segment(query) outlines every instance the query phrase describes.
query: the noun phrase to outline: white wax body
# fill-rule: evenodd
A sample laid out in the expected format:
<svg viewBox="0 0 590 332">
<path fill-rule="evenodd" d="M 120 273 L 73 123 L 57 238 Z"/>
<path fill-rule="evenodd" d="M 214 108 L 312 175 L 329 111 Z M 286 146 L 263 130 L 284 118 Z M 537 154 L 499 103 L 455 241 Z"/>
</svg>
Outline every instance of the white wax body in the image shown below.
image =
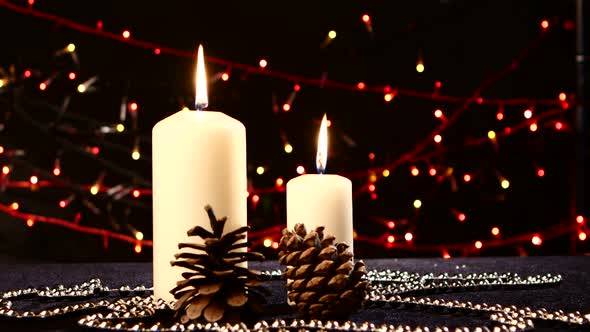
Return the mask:
<svg viewBox="0 0 590 332">
<path fill-rule="evenodd" d="M 342 176 L 329 174 L 306 174 L 294 178 L 287 183 L 287 226 L 290 231 L 298 223 L 304 223 L 309 232 L 319 226 L 325 226 L 324 234 L 331 234 L 335 236 L 337 242 L 346 242 L 353 253 L 353 227 L 352 204 L 352 184 L 350 180 Z"/>
<path fill-rule="evenodd" d="M 179 252 L 178 243 L 189 241 L 187 231 L 198 224 L 211 231 L 210 223 L 204 207 L 209 204 L 218 218 L 228 216 L 223 233 L 247 225 L 247 192 L 246 131 L 242 123 L 220 112 L 182 110 L 155 124 L 152 132 L 153 188 L 153 281 L 155 297 L 171 301 L 174 297 L 168 292 L 182 279 L 181 274 L 184 270 L 170 265 L 175 253 Z M 203 243 L 200 238 L 190 237 L 190 242 Z"/>
</svg>

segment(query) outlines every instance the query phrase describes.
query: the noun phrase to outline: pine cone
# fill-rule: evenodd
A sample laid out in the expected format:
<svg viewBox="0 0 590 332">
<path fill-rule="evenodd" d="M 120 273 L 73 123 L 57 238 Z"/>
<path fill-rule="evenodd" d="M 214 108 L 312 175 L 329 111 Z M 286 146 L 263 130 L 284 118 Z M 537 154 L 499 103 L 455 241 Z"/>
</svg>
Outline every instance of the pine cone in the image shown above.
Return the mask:
<svg viewBox="0 0 590 332">
<path fill-rule="evenodd" d="M 314 231 L 307 233 L 304 223 L 295 224 L 294 231 L 283 229 L 280 242 L 279 263 L 288 267 L 282 275 L 287 278 L 288 299 L 294 303 L 299 313 L 306 317 L 320 319 L 345 319 L 361 307 L 368 291 L 370 281 L 361 279 L 367 273 L 364 262 L 360 261 L 353 263 L 353 255 L 351 251 L 347 250 L 349 246 L 345 243 L 335 243 L 335 237 L 330 235 L 324 236 L 323 231 L 325 227 L 319 227 Z"/>
<path fill-rule="evenodd" d="M 204 321 L 213 322 L 223 320 L 229 322 L 243 321 L 247 317 L 251 317 L 253 313 L 261 312 L 262 305 L 265 301 L 264 294 L 269 294 L 262 284 L 267 278 L 258 271 L 251 270 L 237 265 L 248 260 L 264 261 L 264 256 L 256 252 L 242 252 L 236 250 L 247 247 L 247 242 L 239 242 L 245 239 L 249 226 L 239 228 L 223 235 L 223 230 L 227 217 L 217 220 L 211 207 L 207 205 L 205 208 L 210 220 L 213 233 L 198 225 L 187 232 L 188 236 L 197 236 L 204 239 L 204 244 L 182 243 L 178 245 L 179 249 L 193 249 L 193 252 L 182 251 L 175 255 L 176 260 L 171 262 L 172 266 L 182 267 L 191 270 L 182 273 L 183 280 L 177 282 L 177 286 L 170 291 L 177 301 L 174 307 L 176 319 L 183 323 Z"/>
</svg>

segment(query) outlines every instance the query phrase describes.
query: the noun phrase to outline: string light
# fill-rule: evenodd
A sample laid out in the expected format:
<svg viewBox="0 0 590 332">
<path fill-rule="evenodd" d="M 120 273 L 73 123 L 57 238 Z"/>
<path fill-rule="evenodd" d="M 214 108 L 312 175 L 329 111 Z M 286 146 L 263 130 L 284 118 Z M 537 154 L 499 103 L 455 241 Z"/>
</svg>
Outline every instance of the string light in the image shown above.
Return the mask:
<svg viewBox="0 0 590 332">
<path fill-rule="evenodd" d="M 34 220 L 30 218 L 26 220 L 26 225 L 29 227 L 33 227 L 34 225 Z"/>
<path fill-rule="evenodd" d="M 483 245 L 481 241 L 476 241 L 474 245 L 476 249 L 481 249 Z"/>
<path fill-rule="evenodd" d="M 418 168 L 416 166 L 412 166 L 411 169 L 411 174 L 414 176 L 418 176 L 420 172 Z"/>
<path fill-rule="evenodd" d="M 394 243 L 395 241 L 395 237 L 393 235 L 389 235 L 387 238 L 387 242 L 390 243 Z"/>
<path fill-rule="evenodd" d="M 501 187 L 504 189 L 508 189 L 510 185 L 510 182 L 506 179 L 502 179 L 501 182 Z"/>
<path fill-rule="evenodd" d="M 532 116 L 532 110 L 530 109 L 526 109 L 523 114 L 526 119 L 530 119 Z"/>
<path fill-rule="evenodd" d="M 264 239 L 263 243 L 264 247 L 271 247 L 272 243 L 272 240 L 268 238 Z"/>
<path fill-rule="evenodd" d="M 263 59 L 262 58 L 259 62 L 260 69 L 261 68 L 263 69 L 266 68 L 268 64 L 267 60 Z"/>
<path fill-rule="evenodd" d="M 492 235 L 497 237 L 497 235 L 498 237 L 500 233 L 500 229 L 498 227 L 494 227 L 491 229 L 491 233 Z"/>
<path fill-rule="evenodd" d="M 555 128 L 556 130 L 560 130 L 563 129 L 563 124 L 560 122 L 556 122 L 555 124 Z"/>
<path fill-rule="evenodd" d="M 160 55 L 161 53 L 161 49 L 159 48 L 155 48 L 154 50 L 154 54 L 156 55 Z"/>
<path fill-rule="evenodd" d="M 436 143 L 440 143 L 442 140 L 442 136 L 438 134 L 434 136 L 434 142 Z"/>
<path fill-rule="evenodd" d="M 388 221 L 387 223 L 387 227 L 390 229 L 394 229 L 395 227 L 395 222 L 393 221 Z"/>
<path fill-rule="evenodd" d="M 130 38 L 131 34 L 129 30 L 124 30 L 122 33 L 123 38 L 128 39 Z"/>
<path fill-rule="evenodd" d="M 421 208 L 422 204 L 421 200 L 417 199 L 415 201 L 414 199 L 413 206 L 417 209 Z"/>
<path fill-rule="evenodd" d="M 406 241 L 411 242 L 413 239 L 413 234 L 411 232 L 407 232 L 406 234 L 405 232 L 404 238 Z"/>
<path fill-rule="evenodd" d="M 259 202 L 260 200 L 260 196 L 258 195 L 253 195 L 252 198 L 252 202 L 255 204 Z"/>
<path fill-rule="evenodd" d="M 585 232 L 581 231 L 578 233 L 578 237 L 580 241 L 585 241 L 587 237 L 587 234 Z"/>
<path fill-rule="evenodd" d="M 576 218 L 576 222 L 579 224 L 583 224 L 585 220 L 585 218 L 583 216 L 579 215 Z"/>
<path fill-rule="evenodd" d="M 538 235 L 534 235 L 531 240 L 532 243 L 536 246 L 540 246 L 542 243 L 542 238 Z"/>
<path fill-rule="evenodd" d="M 301 175 L 302 174 L 306 173 L 305 172 L 305 168 L 304 167 L 300 165 L 300 166 L 297 167 L 296 172 Z"/>
<path fill-rule="evenodd" d="M 287 143 L 284 145 L 284 149 L 285 153 L 290 154 L 293 150 L 293 148 L 291 144 Z"/>
<path fill-rule="evenodd" d="M 382 172 L 383 177 L 388 177 L 390 175 L 390 171 L 388 169 L 384 169 Z"/>
<path fill-rule="evenodd" d="M 429 174 L 430 176 L 434 176 L 438 173 L 437 172 L 436 168 L 432 167 L 429 170 Z"/>
<path fill-rule="evenodd" d="M 256 170 L 257 174 L 260 175 L 264 174 L 265 170 L 266 169 L 262 166 L 258 166 Z"/>
</svg>

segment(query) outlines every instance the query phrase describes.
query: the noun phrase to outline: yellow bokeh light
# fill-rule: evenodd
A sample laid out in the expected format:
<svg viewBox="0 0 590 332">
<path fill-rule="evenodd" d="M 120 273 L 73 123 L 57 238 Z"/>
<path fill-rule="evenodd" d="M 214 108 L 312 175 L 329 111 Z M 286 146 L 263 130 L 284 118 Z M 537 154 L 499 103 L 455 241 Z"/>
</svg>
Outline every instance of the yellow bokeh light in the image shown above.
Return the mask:
<svg viewBox="0 0 590 332">
<path fill-rule="evenodd" d="M 388 177 L 390 175 L 390 171 L 388 169 L 384 169 L 382 173 L 383 177 Z"/>
<path fill-rule="evenodd" d="M 257 167 L 257 171 L 256 169 L 257 174 L 261 175 L 265 172 L 265 168 L 262 166 Z"/>
<path fill-rule="evenodd" d="M 90 189 L 91 194 L 93 195 L 97 195 L 99 191 L 99 189 L 98 185 L 93 185 Z"/>
<path fill-rule="evenodd" d="M 139 231 L 135 233 L 135 238 L 140 241 L 143 240 L 144 236 L 145 235 L 141 232 Z"/>
<path fill-rule="evenodd" d="M 272 240 L 267 238 L 267 239 L 264 240 L 263 245 L 266 247 L 270 247 L 272 244 Z"/>
<path fill-rule="evenodd" d="M 509 188 L 510 184 L 510 182 L 508 180 L 504 179 L 501 182 L 501 186 L 504 190 L 505 189 Z"/>
<path fill-rule="evenodd" d="M 413 204 L 416 209 L 419 209 L 422 205 L 422 204 L 421 200 L 417 199 L 416 199 Z"/>
<path fill-rule="evenodd" d="M 487 134 L 489 139 L 492 140 L 496 138 L 496 133 L 494 131 L 490 130 Z"/>
<path fill-rule="evenodd" d="M 294 150 L 293 149 L 292 144 L 291 146 L 288 142 L 286 145 L 285 143 L 284 150 L 285 152 L 289 154 L 290 153 Z"/>
<path fill-rule="evenodd" d="M 83 93 L 86 92 L 86 86 L 83 84 L 79 84 L 77 88 L 77 89 L 79 93 Z"/>
<path fill-rule="evenodd" d="M 329 30 L 328 36 L 331 40 L 332 39 L 336 38 L 336 31 L 332 30 L 330 32 Z"/>
<path fill-rule="evenodd" d="M 0 79 L 0 88 L 4 86 L 5 82 L 3 79 Z"/>
<path fill-rule="evenodd" d="M 186 106 L 185 106 L 180 110 L 185 111 L 189 111 L 189 108 Z"/>
<path fill-rule="evenodd" d="M 115 130 L 116 128 L 117 132 L 123 132 L 125 130 L 125 126 L 123 124 L 119 123 L 118 125 L 117 123 Z"/>
<path fill-rule="evenodd" d="M 140 157 L 140 152 L 136 150 L 134 151 L 133 151 L 131 155 L 133 160 L 138 160 Z"/>
<path fill-rule="evenodd" d="M 371 182 L 375 182 L 377 181 L 377 177 L 376 174 L 371 174 L 369 177 L 369 181 Z"/>
<path fill-rule="evenodd" d="M 71 43 L 66 46 L 66 50 L 71 53 L 75 51 L 76 47 L 75 44 Z"/>
<path fill-rule="evenodd" d="M 416 66 L 416 70 L 419 74 L 420 73 L 424 72 L 425 68 L 425 67 L 423 63 L 418 63 Z"/>
</svg>

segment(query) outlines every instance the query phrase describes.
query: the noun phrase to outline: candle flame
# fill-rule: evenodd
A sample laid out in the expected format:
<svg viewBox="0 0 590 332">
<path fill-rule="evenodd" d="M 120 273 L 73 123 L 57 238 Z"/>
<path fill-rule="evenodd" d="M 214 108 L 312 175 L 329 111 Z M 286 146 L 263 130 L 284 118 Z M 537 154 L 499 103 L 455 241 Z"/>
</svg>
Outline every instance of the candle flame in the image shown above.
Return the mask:
<svg viewBox="0 0 590 332">
<path fill-rule="evenodd" d="M 326 166 L 327 162 L 327 148 L 328 144 L 327 125 L 328 122 L 326 114 L 324 114 L 320 127 L 318 138 L 318 146 L 316 158 L 316 166 L 318 173 L 322 174 L 325 173 Z"/>
<path fill-rule="evenodd" d="M 204 110 L 208 105 L 207 86 L 207 82 L 205 66 L 204 57 L 204 53 L 202 45 L 199 45 L 198 49 L 197 58 L 197 65 L 195 75 L 195 90 L 196 88 L 195 106 L 196 110 Z"/>
</svg>

